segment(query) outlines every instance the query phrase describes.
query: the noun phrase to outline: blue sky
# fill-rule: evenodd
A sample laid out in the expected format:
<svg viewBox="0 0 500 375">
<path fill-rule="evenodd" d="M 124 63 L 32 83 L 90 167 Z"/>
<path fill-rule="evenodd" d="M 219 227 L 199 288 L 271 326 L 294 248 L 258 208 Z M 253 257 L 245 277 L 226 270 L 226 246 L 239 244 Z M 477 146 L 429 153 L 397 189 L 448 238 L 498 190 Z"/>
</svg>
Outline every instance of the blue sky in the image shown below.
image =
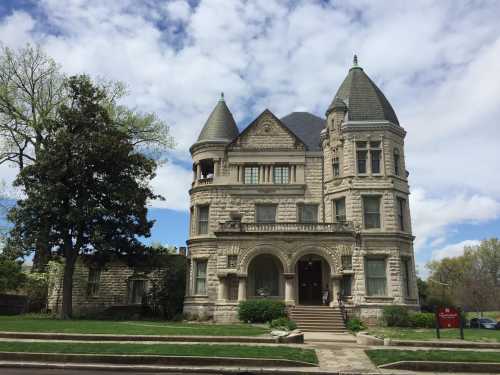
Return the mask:
<svg viewBox="0 0 500 375">
<path fill-rule="evenodd" d="M 358 54 L 361 65 L 387 96 L 408 134 L 406 140 L 406 158 L 412 192 L 410 200 L 417 261 L 422 274 L 427 260 L 459 255 L 464 244 L 474 244 L 481 239 L 500 235 L 500 175 L 498 171 L 500 129 L 498 125 L 500 86 L 500 4 L 496 1 L 425 1 L 399 2 L 359 0 L 350 2 L 262 0 L 159 1 L 45 0 L 8 0 L 0 3 L 0 42 L 14 48 L 36 42 L 70 74 L 84 72 L 93 76 L 124 81 L 130 89 L 125 104 L 144 111 L 154 111 L 171 126 L 178 147 L 169 154 L 169 163 L 161 167 L 152 186 L 167 199 L 163 202 L 152 202 L 151 217 L 157 220 L 151 240 L 178 246 L 183 245 L 187 235 L 188 190 L 191 179 L 189 149 L 222 91 L 239 127 L 243 128 L 266 107 L 280 117 L 294 111 L 308 111 L 322 116 L 351 64 L 353 52 Z M 0 178 L 10 184 L 16 169 L 0 166 Z"/>
</svg>

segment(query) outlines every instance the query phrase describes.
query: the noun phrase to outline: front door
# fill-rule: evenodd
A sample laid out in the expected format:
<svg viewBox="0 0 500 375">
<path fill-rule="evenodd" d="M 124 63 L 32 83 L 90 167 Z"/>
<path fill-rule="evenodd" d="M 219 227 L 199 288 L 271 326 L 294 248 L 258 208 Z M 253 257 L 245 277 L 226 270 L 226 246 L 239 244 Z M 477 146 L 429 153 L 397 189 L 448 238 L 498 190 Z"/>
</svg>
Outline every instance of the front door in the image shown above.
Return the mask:
<svg viewBox="0 0 500 375">
<path fill-rule="evenodd" d="M 298 261 L 299 287 L 299 304 L 314 305 L 321 305 L 322 281 L 322 273 L 321 260 L 314 260 L 312 261 Z"/>
</svg>

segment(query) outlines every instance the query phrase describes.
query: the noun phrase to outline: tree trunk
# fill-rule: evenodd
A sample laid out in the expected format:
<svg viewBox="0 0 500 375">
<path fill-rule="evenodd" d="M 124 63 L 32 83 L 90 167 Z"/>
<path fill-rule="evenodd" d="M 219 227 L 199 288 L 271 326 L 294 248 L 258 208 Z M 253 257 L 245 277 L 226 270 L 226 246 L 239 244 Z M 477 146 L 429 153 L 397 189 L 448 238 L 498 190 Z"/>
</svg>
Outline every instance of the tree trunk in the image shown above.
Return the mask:
<svg viewBox="0 0 500 375">
<path fill-rule="evenodd" d="M 62 304 L 61 319 L 70 319 L 72 316 L 72 301 L 73 281 L 73 277 L 75 265 L 77 256 L 70 250 L 65 253 L 68 254 L 65 258 L 65 262 L 63 280 L 63 295 Z"/>
<path fill-rule="evenodd" d="M 35 245 L 35 251 L 33 259 L 32 272 L 45 272 L 48 263 L 51 255 L 49 249 L 48 238 L 49 230 L 48 226 L 44 225 L 41 230 L 38 234 Z"/>
</svg>

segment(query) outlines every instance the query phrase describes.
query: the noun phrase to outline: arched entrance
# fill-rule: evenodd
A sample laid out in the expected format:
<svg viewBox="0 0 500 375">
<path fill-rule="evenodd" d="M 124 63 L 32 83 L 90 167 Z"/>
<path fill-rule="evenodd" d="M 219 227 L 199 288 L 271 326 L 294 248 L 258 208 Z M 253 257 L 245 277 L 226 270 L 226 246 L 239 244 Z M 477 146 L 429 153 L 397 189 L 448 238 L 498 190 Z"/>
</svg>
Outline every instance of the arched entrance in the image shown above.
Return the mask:
<svg viewBox="0 0 500 375">
<path fill-rule="evenodd" d="M 327 305 L 331 299 L 330 282 L 330 267 L 323 257 L 316 254 L 308 254 L 303 256 L 297 261 L 296 270 L 298 288 L 297 289 L 298 303 L 302 305 L 321 305 L 326 302 Z M 326 295 L 326 300 L 323 299 Z"/>
<path fill-rule="evenodd" d="M 247 296 L 250 298 L 284 298 L 284 289 L 283 266 L 278 258 L 270 254 L 261 254 L 252 259 L 248 267 L 248 277 Z"/>
</svg>

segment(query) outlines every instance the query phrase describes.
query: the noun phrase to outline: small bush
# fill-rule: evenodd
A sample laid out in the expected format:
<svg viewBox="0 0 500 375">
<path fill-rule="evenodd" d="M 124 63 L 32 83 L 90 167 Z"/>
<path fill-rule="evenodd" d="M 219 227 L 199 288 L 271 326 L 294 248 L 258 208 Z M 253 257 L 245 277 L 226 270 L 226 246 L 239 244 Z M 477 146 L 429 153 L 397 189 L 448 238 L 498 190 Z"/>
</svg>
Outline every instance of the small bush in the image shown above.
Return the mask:
<svg viewBox="0 0 500 375">
<path fill-rule="evenodd" d="M 435 322 L 435 315 L 432 313 L 414 313 L 409 316 L 409 322 L 412 327 L 419 328 L 434 328 L 436 323 Z"/>
<path fill-rule="evenodd" d="M 280 301 L 262 299 L 260 300 L 249 300 L 240 302 L 238 308 L 238 316 L 241 321 L 253 323 L 265 323 L 286 316 L 285 308 L 285 304 Z"/>
<path fill-rule="evenodd" d="M 366 326 L 360 319 L 354 318 L 347 321 L 346 325 L 349 330 L 353 332 L 357 332 L 366 329 Z"/>
<path fill-rule="evenodd" d="M 383 319 L 387 325 L 387 326 L 392 327 L 408 327 L 410 324 L 410 320 L 409 313 L 407 308 L 402 306 L 386 306 L 383 310 Z"/>
<path fill-rule="evenodd" d="M 276 329 L 280 330 L 291 331 L 297 328 L 297 324 L 292 320 L 289 319 L 285 317 L 275 319 L 271 321 L 269 325 L 271 329 Z"/>
</svg>

